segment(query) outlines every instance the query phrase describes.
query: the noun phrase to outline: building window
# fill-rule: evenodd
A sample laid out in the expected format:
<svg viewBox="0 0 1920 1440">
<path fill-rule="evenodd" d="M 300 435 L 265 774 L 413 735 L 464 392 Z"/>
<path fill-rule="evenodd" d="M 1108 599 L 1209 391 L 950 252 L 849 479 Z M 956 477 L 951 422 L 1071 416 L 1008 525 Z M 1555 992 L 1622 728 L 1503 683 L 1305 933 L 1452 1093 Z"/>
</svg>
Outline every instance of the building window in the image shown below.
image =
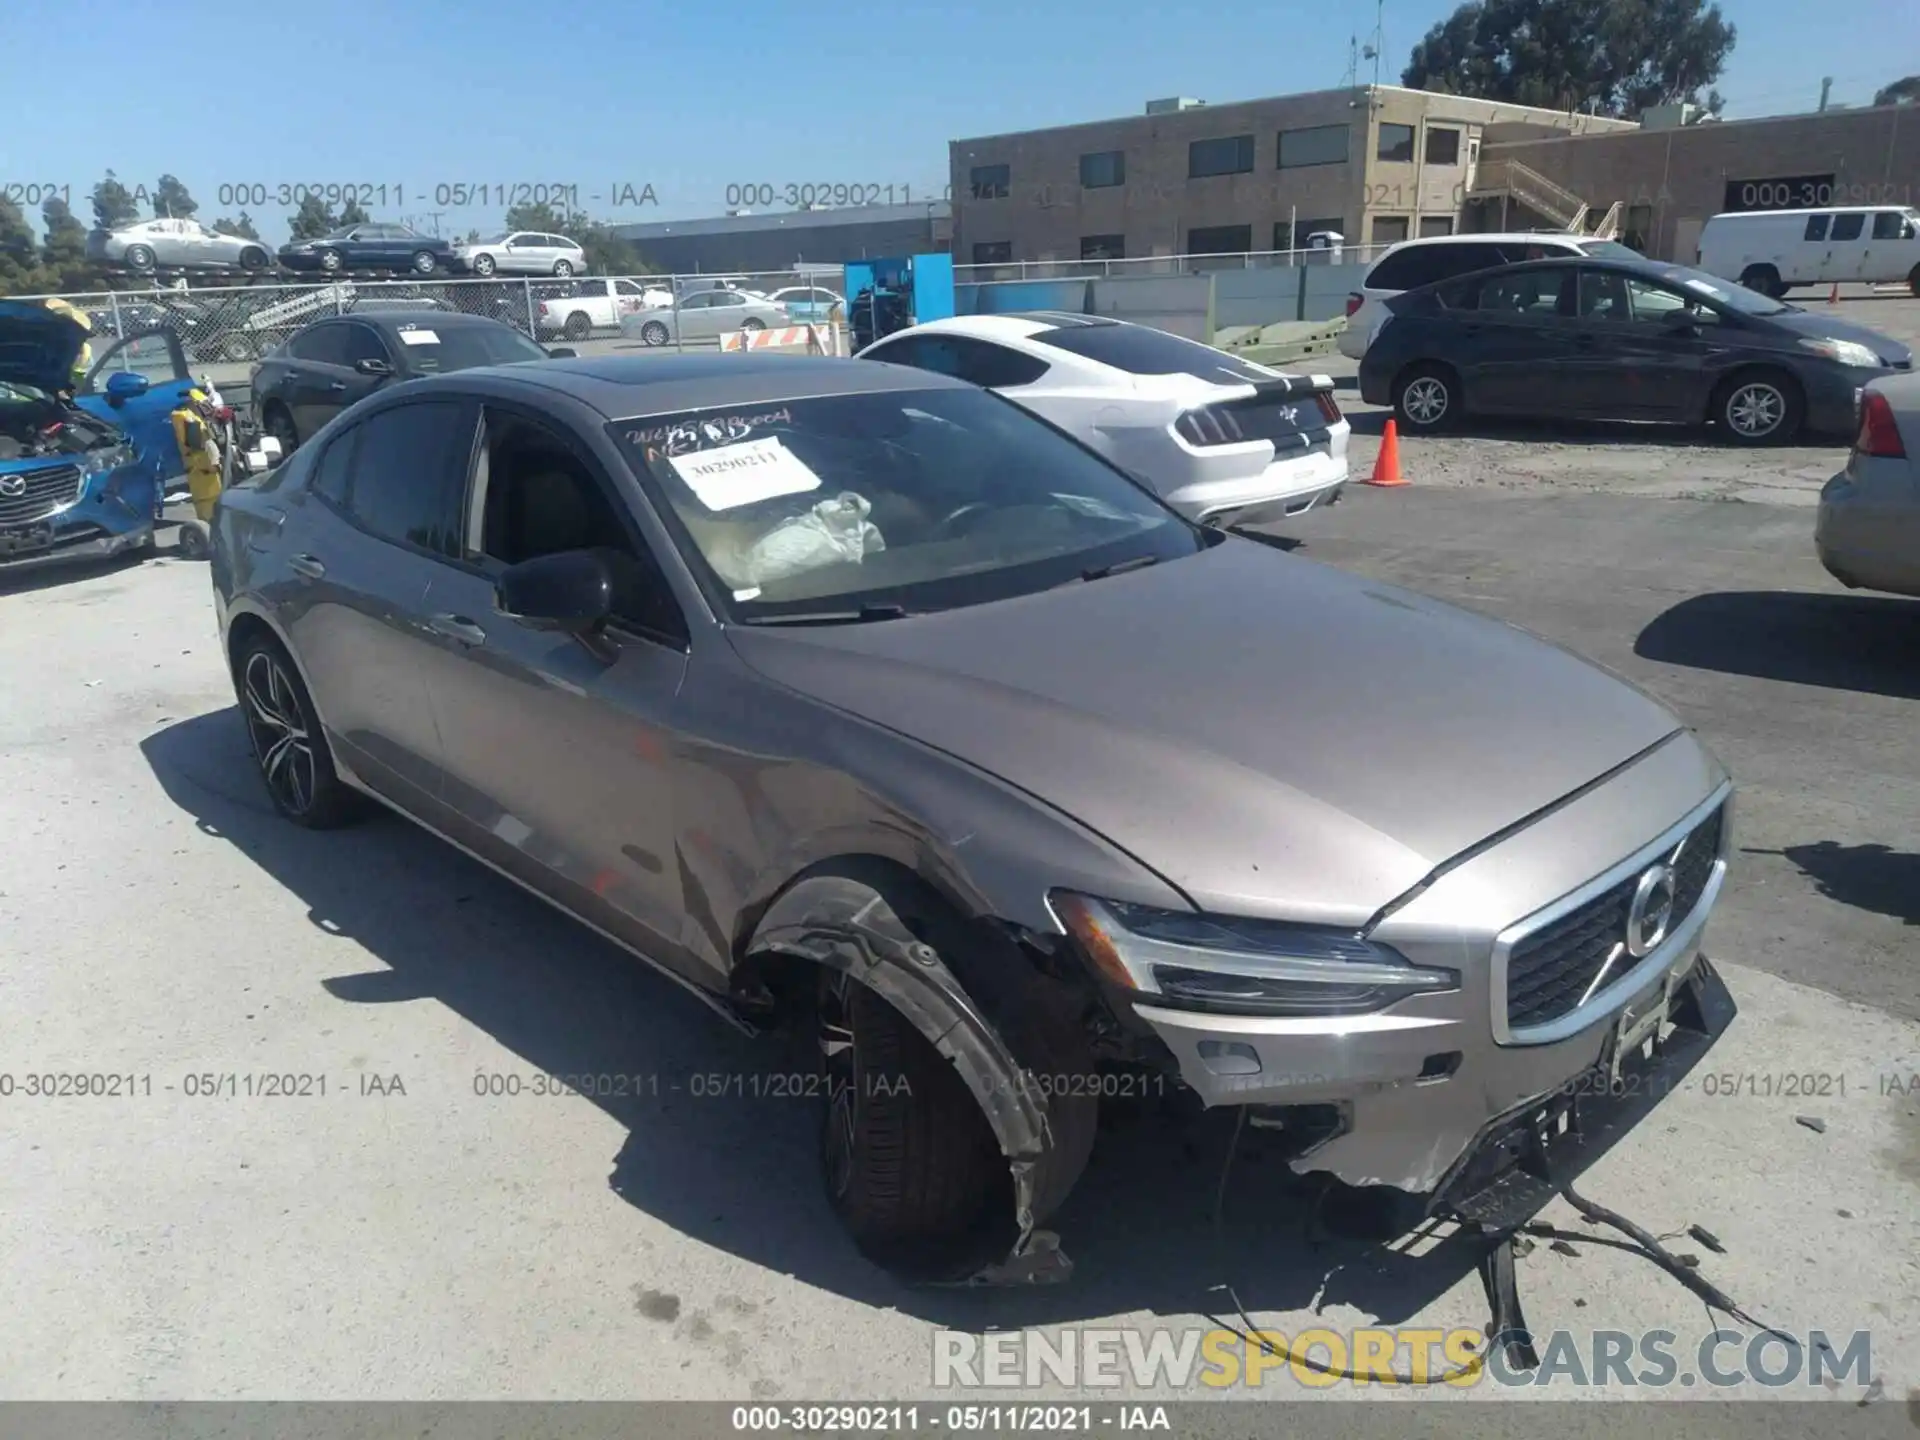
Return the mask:
<svg viewBox="0 0 1920 1440">
<path fill-rule="evenodd" d="M 1377 158 L 1382 161 L 1411 163 L 1414 159 L 1415 129 L 1409 125 L 1382 122 L 1378 129 Z"/>
<path fill-rule="evenodd" d="M 1201 178 L 1253 172 L 1254 167 L 1254 136 L 1240 135 L 1191 142 L 1189 148 L 1189 178 Z"/>
<path fill-rule="evenodd" d="M 1079 159 L 1080 181 L 1083 188 L 1108 188 L 1125 185 L 1126 174 L 1124 150 L 1082 154 Z"/>
<path fill-rule="evenodd" d="M 1252 251 L 1252 225 L 1191 228 L 1188 233 L 1187 254 L 1243 254 Z"/>
<path fill-rule="evenodd" d="M 1348 156 L 1348 126 L 1340 124 L 1278 132 L 1277 141 L 1277 168 L 1283 169 L 1346 163 Z"/>
<path fill-rule="evenodd" d="M 1290 230 L 1288 222 L 1276 222 L 1274 226 L 1274 250 L 1281 251 L 1308 248 L 1310 239 L 1314 234 L 1344 234 L 1344 221 L 1338 217 L 1300 220 Z"/>
<path fill-rule="evenodd" d="M 1012 245 L 1010 241 L 975 243 L 973 247 L 973 263 L 979 265 L 992 265 L 1012 263 Z"/>
<path fill-rule="evenodd" d="M 1430 165 L 1454 166 L 1459 162 L 1461 131 L 1456 128 L 1429 126 L 1426 131 L 1425 162 Z"/>
<path fill-rule="evenodd" d="M 970 197 L 977 200 L 1006 199 L 1010 191 L 1010 166 L 1005 164 L 972 167 L 970 175 Z"/>
<path fill-rule="evenodd" d="M 1640 204 L 1627 207 L 1621 241 L 1629 247 L 1644 254 L 1648 251 L 1652 229 L 1653 210 L 1651 205 Z"/>
<path fill-rule="evenodd" d="M 1422 238 L 1442 236 L 1448 236 L 1454 233 L 1454 219 L 1450 216 L 1423 216 L 1419 222 L 1419 234 Z"/>
<path fill-rule="evenodd" d="M 1083 236 L 1080 243 L 1080 259 L 1085 260 L 1113 260 L 1125 258 L 1125 243 L 1123 234 L 1109 234 L 1105 235 Z"/>
<path fill-rule="evenodd" d="M 1406 240 L 1409 234 L 1409 218 L 1405 216 L 1374 216 L 1371 222 L 1371 243 L 1378 245 L 1397 243 Z"/>
</svg>

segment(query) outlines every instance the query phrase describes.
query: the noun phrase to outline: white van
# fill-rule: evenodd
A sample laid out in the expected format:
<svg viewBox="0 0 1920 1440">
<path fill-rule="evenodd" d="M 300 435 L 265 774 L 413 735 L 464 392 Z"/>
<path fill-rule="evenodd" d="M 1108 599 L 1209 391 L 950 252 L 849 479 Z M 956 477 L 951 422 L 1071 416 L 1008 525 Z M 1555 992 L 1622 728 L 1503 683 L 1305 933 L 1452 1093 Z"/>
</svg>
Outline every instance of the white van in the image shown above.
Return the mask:
<svg viewBox="0 0 1920 1440">
<path fill-rule="evenodd" d="M 1828 285 L 1847 282 L 1906 283 L 1920 297 L 1920 213 L 1905 205 L 1727 213 L 1715 215 L 1706 222 L 1698 243 L 1697 268 L 1778 299 L 1795 285 Z"/>
<path fill-rule="evenodd" d="M 1471 233 L 1411 239 L 1397 243 L 1380 256 L 1362 280 L 1361 289 L 1350 293 L 1345 306 L 1347 323 L 1335 342 L 1342 353 L 1355 361 L 1363 358 L 1374 328 L 1387 313 L 1382 302 L 1400 293 L 1442 280 L 1509 263 L 1565 256 L 1591 255 L 1603 258 L 1642 258 L 1638 252 L 1616 242 L 1568 232 L 1535 232 Z"/>
</svg>

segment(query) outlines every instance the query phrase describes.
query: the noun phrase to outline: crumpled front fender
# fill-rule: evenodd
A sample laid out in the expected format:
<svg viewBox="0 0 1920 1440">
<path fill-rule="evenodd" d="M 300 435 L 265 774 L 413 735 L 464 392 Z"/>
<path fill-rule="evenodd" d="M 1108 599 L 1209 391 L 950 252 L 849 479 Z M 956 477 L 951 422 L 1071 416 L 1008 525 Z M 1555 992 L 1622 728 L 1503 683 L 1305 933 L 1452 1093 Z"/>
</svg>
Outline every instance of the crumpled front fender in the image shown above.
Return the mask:
<svg viewBox="0 0 1920 1440">
<path fill-rule="evenodd" d="M 1095 1102 L 1068 1086 L 1043 1087 L 1035 1077 L 1082 1063 L 1072 1056 L 1077 1032 L 1062 1018 L 1060 1003 L 1010 938 L 981 923 L 951 927 L 966 943 L 937 949 L 911 933 L 873 877 L 833 873 L 805 877 L 775 900 L 757 926 L 747 952 L 784 954 L 847 972 L 891 1003 L 955 1066 L 988 1120 L 1013 1177 L 1015 1238 L 1004 1258 L 975 1270 L 964 1283 L 990 1285 L 1060 1282 L 1073 1269 L 1054 1233 L 1038 1228 L 1080 1177 L 1091 1149 Z"/>
</svg>

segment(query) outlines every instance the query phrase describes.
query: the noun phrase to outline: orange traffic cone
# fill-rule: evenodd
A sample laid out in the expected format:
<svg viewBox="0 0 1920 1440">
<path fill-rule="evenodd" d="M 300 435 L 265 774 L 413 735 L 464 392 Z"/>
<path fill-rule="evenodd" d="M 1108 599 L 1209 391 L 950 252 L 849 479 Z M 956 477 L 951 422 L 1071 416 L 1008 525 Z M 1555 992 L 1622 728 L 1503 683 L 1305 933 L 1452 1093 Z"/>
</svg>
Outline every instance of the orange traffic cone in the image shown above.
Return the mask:
<svg viewBox="0 0 1920 1440">
<path fill-rule="evenodd" d="M 1390 416 L 1386 421 L 1379 450 L 1371 477 L 1360 483 L 1385 488 L 1405 486 L 1410 483 L 1401 475 L 1398 455 L 1397 424 Z"/>
<path fill-rule="evenodd" d="M 1828 304 L 1838 304 L 1840 300 L 1840 289 L 1839 285 L 1836 281 L 1830 289 L 1830 293 L 1827 299 Z"/>
</svg>

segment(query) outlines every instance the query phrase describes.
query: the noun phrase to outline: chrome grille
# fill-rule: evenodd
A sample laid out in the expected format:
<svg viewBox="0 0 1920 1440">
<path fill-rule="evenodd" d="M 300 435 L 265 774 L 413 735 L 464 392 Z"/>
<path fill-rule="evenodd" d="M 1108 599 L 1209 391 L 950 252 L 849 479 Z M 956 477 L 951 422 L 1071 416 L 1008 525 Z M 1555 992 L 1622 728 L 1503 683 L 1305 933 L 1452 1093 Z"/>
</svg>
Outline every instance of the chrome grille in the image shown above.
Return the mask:
<svg viewBox="0 0 1920 1440">
<path fill-rule="evenodd" d="M 68 464 L 24 472 L 14 471 L 0 476 L 0 525 L 21 525 L 44 519 L 76 501 L 80 495 L 82 475 L 78 466 Z M 23 482 L 24 487 L 19 494 L 8 493 L 12 486 L 10 482 Z"/>
<path fill-rule="evenodd" d="M 1508 956 L 1506 982 L 1507 1019 L 1510 1030 L 1544 1025 L 1573 1012 L 1623 943 L 1638 876 L 1630 876 L 1578 908 L 1516 942 Z M 1724 804 L 1706 817 L 1687 836 L 1674 863 L 1675 881 L 1671 928 L 1677 928 L 1698 906 L 1709 882 L 1720 849 Z"/>
</svg>

